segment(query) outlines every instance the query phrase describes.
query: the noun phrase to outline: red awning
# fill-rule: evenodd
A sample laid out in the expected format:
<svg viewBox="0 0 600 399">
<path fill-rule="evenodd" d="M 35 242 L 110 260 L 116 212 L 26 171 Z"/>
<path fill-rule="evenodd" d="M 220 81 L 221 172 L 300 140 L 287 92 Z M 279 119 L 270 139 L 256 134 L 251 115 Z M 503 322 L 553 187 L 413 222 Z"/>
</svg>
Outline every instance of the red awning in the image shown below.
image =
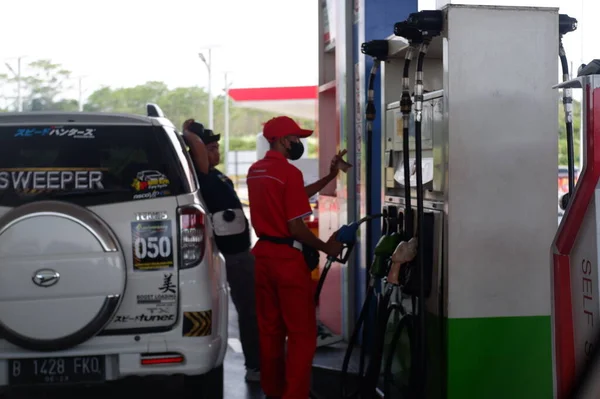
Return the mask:
<svg viewBox="0 0 600 399">
<path fill-rule="evenodd" d="M 234 105 L 240 107 L 256 109 L 294 117 L 316 120 L 317 110 L 317 98 L 318 90 L 317 86 L 299 86 L 295 87 L 245 88 L 229 89 L 229 97 L 234 101 Z"/>
</svg>

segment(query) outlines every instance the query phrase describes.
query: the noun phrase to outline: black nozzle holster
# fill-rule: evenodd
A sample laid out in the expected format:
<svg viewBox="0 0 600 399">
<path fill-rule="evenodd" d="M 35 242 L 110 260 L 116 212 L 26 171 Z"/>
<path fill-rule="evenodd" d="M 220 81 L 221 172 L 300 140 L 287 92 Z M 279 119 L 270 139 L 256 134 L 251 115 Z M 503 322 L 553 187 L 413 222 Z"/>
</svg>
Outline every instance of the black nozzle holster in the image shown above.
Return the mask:
<svg viewBox="0 0 600 399">
<path fill-rule="evenodd" d="M 406 21 L 410 25 L 418 29 L 423 33 L 427 32 L 429 36 L 436 36 L 440 34 L 443 29 L 444 21 L 444 15 L 443 11 L 439 10 L 424 10 L 419 12 L 410 14 Z"/>
<path fill-rule="evenodd" d="M 577 29 L 578 25 L 578 20 L 574 18 L 573 18 L 566 14 L 559 14 L 559 33 L 561 36 L 574 31 Z"/>
<path fill-rule="evenodd" d="M 388 57 L 389 45 L 387 40 L 373 40 L 371 41 L 362 43 L 361 48 L 361 52 L 366 55 L 370 56 L 375 59 L 380 60 L 384 60 Z"/>
<path fill-rule="evenodd" d="M 421 43 L 422 39 L 422 34 L 419 29 L 413 26 L 406 21 L 395 23 L 394 28 L 394 34 L 397 36 L 403 37 L 413 44 Z"/>
</svg>

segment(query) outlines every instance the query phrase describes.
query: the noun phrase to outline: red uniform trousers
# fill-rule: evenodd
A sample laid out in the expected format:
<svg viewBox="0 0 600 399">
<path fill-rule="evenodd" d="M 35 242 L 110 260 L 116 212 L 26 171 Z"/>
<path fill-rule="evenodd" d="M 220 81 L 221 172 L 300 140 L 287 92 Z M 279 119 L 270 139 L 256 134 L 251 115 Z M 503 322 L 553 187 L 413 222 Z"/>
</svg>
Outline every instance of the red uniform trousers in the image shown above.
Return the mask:
<svg viewBox="0 0 600 399">
<path fill-rule="evenodd" d="M 280 396 L 284 399 L 307 399 L 309 395 L 313 357 L 316 349 L 316 312 L 313 293 L 314 291 L 310 273 L 301 252 L 298 251 L 292 255 L 278 258 L 261 256 L 256 256 L 255 277 L 257 315 L 260 338 L 261 385 L 264 393 L 268 396 Z M 288 337 L 286 354 L 286 336 Z"/>
</svg>

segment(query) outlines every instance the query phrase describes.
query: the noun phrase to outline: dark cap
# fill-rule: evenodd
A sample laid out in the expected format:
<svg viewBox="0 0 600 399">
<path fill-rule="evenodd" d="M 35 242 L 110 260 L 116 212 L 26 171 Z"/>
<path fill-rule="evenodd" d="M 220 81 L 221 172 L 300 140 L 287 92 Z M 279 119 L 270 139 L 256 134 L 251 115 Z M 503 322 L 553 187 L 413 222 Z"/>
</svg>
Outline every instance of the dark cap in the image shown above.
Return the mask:
<svg viewBox="0 0 600 399">
<path fill-rule="evenodd" d="M 192 122 L 187 126 L 187 130 L 199 136 L 201 136 L 202 135 L 204 131 L 204 127 L 203 124 L 196 122 Z"/>
<path fill-rule="evenodd" d="M 203 124 L 197 122 L 193 122 L 188 125 L 187 130 L 195 134 L 200 137 L 205 144 L 216 142 L 220 140 L 220 135 L 215 135 L 213 131 L 209 129 L 204 128 Z"/>
<path fill-rule="evenodd" d="M 271 119 L 267 122 L 265 124 L 263 128 L 263 135 L 268 141 L 272 141 L 277 138 L 288 136 L 297 136 L 301 138 L 309 137 L 314 132 L 311 130 L 303 129 L 292 119 L 286 116 L 280 116 Z"/>
<path fill-rule="evenodd" d="M 220 134 L 214 134 L 213 130 L 209 129 L 204 129 L 204 133 L 200 136 L 203 141 L 205 144 L 209 144 L 214 142 L 218 142 L 220 139 Z"/>
</svg>

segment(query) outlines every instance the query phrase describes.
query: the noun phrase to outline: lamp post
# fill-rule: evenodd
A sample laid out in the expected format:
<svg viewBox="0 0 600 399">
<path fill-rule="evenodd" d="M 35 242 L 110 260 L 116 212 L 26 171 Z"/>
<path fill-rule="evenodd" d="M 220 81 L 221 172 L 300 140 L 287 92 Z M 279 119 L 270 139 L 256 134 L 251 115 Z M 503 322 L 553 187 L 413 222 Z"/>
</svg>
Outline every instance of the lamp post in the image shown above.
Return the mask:
<svg viewBox="0 0 600 399">
<path fill-rule="evenodd" d="M 224 163 L 226 174 L 228 173 L 228 165 L 229 143 L 229 124 L 230 120 L 229 111 L 229 89 L 232 84 L 228 79 L 228 72 L 224 72 L 225 89 L 224 87 L 225 92 L 224 115 L 224 152 L 225 156 Z"/>
<path fill-rule="evenodd" d="M 11 73 L 15 76 L 17 84 L 17 108 L 18 112 L 23 112 L 23 104 L 21 92 L 21 60 L 26 56 L 21 56 L 17 58 L 17 71 L 14 70 L 8 62 L 5 62 L 6 67 L 10 70 Z"/>
<path fill-rule="evenodd" d="M 79 112 L 83 112 L 84 108 L 83 99 L 83 92 L 84 94 L 83 85 L 83 78 L 88 77 L 86 76 L 80 76 L 76 79 L 78 79 L 78 108 Z"/>
<path fill-rule="evenodd" d="M 207 68 L 208 72 L 208 89 L 209 105 L 209 109 L 208 128 L 213 130 L 213 101 L 211 85 L 212 77 L 212 70 L 211 48 L 208 48 L 207 51 L 208 55 L 208 59 L 204 56 L 203 52 L 198 54 L 200 58 Z"/>
</svg>

